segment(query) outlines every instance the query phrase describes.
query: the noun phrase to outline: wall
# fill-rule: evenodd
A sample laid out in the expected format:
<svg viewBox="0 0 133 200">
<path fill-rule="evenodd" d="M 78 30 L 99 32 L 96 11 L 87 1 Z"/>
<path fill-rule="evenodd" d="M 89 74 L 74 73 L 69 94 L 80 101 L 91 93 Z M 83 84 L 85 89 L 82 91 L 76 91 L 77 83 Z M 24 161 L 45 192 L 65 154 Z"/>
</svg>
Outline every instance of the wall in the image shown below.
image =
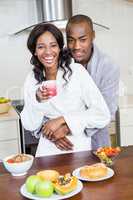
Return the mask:
<svg viewBox="0 0 133 200">
<path fill-rule="evenodd" d="M 25 27 L 33 24 L 36 23 L 37 19 L 35 5 L 35 1 L 33 0 L 1 0 L 0 3 L 0 58 L 0 96 L 4 96 L 9 94 L 9 97 L 12 98 L 16 99 L 21 98 L 21 90 L 26 75 L 30 69 L 31 67 L 29 63 L 29 60 L 30 56 L 28 51 L 26 47 L 27 35 L 29 34 L 25 33 L 15 36 L 13 33 Z"/>
<path fill-rule="evenodd" d="M 126 94 L 130 95 L 133 94 L 133 88 L 132 90 L 133 80 L 133 61 L 132 57 L 133 53 L 133 25 L 132 21 L 133 17 L 133 3 L 123 0 L 73 0 L 73 13 L 76 14 L 85 14 L 91 17 L 95 22 L 100 23 L 109 27 L 111 29 L 108 31 L 96 26 L 95 25 L 96 35 L 96 43 L 116 61 L 120 67 L 121 75 L 121 85 L 120 83 L 121 88 L 120 89 L 122 95 L 123 91 L 126 96 Z"/>
<path fill-rule="evenodd" d="M 124 94 L 133 94 L 133 88 L 132 90 L 133 80 L 133 61 L 132 57 L 133 47 L 132 43 L 133 27 L 132 23 L 133 15 L 133 3 L 122 0 L 73 0 L 73 13 L 75 14 L 80 13 L 88 15 L 96 22 L 108 26 L 111 30 L 106 30 L 95 25 L 96 33 L 96 43 L 116 61 L 120 67 L 121 71 L 121 82 L 124 90 Z M 37 22 L 37 17 L 35 5 L 35 0 L 0 0 L 0 54 L 0 96 L 3 96 L 9 93 L 9 97 L 17 98 L 21 98 L 21 89 L 26 75 L 31 68 L 29 61 L 30 55 L 26 47 L 27 33 L 19 34 L 18 36 L 14 36 L 13 33 L 18 30 L 25 27 L 33 24 Z"/>
</svg>

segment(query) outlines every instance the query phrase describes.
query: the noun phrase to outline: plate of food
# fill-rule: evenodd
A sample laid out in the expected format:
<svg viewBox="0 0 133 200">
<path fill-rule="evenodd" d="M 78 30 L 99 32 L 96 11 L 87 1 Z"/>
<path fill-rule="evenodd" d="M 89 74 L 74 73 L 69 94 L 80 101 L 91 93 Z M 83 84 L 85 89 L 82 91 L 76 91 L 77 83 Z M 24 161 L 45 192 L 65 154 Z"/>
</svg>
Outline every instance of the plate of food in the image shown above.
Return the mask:
<svg viewBox="0 0 133 200">
<path fill-rule="evenodd" d="M 92 153 L 100 159 L 100 161 L 108 166 L 110 166 L 114 164 L 114 161 L 121 151 L 120 147 L 102 147 L 98 148 L 96 151 L 92 151 Z"/>
<path fill-rule="evenodd" d="M 21 186 L 20 191 L 21 194 L 25 197 L 29 199 L 38 200 L 43 200 L 41 199 L 50 200 L 60 200 L 67 199 L 77 194 L 82 190 L 83 186 L 82 182 L 76 178 L 76 177 L 69 174 L 61 175 L 55 170 L 43 170 L 35 175 L 31 175 L 27 178 L 25 183 Z"/>
<path fill-rule="evenodd" d="M 83 166 L 74 170 L 72 174 L 74 175 L 72 176 L 76 176 L 79 180 L 92 182 L 105 180 L 110 178 L 114 175 L 114 171 L 110 168 L 105 165 L 106 164 L 100 163 L 95 163 L 97 164 Z"/>
</svg>

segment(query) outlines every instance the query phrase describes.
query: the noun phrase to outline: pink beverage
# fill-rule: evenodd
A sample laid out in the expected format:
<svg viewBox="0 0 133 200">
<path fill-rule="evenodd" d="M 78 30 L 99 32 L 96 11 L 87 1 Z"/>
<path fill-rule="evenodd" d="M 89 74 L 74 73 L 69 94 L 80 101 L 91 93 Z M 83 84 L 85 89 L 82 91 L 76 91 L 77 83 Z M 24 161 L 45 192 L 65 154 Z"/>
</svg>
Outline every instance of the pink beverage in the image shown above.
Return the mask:
<svg viewBox="0 0 133 200">
<path fill-rule="evenodd" d="M 57 95 L 56 81 L 52 80 L 48 81 L 47 80 L 46 87 L 47 88 L 49 97 L 52 97 Z"/>
<path fill-rule="evenodd" d="M 54 80 L 47 80 L 49 81 L 44 81 L 42 84 L 43 86 L 47 88 L 48 93 L 49 97 L 52 97 L 57 95 L 56 81 Z"/>
</svg>

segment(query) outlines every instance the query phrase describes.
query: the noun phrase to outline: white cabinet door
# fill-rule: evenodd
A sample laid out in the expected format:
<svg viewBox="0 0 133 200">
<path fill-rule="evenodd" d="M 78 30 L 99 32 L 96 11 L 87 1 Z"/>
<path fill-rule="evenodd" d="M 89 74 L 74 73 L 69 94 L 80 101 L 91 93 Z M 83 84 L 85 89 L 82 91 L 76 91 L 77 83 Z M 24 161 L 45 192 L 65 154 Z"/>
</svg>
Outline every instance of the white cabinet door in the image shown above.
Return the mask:
<svg viewBox="0 0 133 200">
<path fill-rule="evenodd" d="M 133 126 L 133 108 L 124 108 L 120 109 L 120 121 L 122 126 Z"/>
<path fill-rule="evenodd" d="M 15 140 L 11 140 L 3 142 L 0 142 L 0 159 L 2 159 L 7 156 L 13 154 L 20 153 L 19 144 L 18 145 L 18 140 L 17 139 Z"/>
<path fill-rule="evenodd" d="M 2 114 L 0 116 L 0 159 L 3 158 L 8 155 L 12 154 L 16 154 L 20 153 L 21 149 L 20 138 L 19 121 L 19 117 L 17 113 L 12 106 L 8 113 Z"/>
<path fill-rule="evenodd" d="M 14 139 L 18 138 L 18 133 L 17 120 L 7 120 L 5 121 L 1 121 L 0 124 L 0 141 L 12 139 Z"/>
<path fill-rule="evenodd" d="M 130 108 L 121 108 L 120 111 L 120 140 L 121 146 L 124 146 L 133 145 L 133 108 L 129 107 Z"/>
<path fill-rule="evenodd" d="M 119 132 L 121 132 L 120 136 L 121 146 L 124 146 L 133 145 L 133 126 L 127 126 L 129 127 L 123 126 L 125 127 L 121 126 L 121 131 Z"/>
</svg>

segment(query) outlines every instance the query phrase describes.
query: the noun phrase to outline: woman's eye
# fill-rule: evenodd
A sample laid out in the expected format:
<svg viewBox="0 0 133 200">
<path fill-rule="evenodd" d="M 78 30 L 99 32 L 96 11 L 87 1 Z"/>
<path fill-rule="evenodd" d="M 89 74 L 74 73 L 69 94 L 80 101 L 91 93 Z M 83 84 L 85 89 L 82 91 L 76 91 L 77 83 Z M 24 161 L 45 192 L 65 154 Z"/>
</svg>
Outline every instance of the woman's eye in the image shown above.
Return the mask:
<svg viewBox="0 0 133 200">
<path fill-rule="evenodd" d="M 38 49 L 40 49 L 44 47 L 42 45 L 38 45 L 37 48 Z"/>
<path fill-rule="evenodd" d="M 52 44 L 51 47 L 57 47 L 57 45 L 56 44 Z"/>
</svg>

